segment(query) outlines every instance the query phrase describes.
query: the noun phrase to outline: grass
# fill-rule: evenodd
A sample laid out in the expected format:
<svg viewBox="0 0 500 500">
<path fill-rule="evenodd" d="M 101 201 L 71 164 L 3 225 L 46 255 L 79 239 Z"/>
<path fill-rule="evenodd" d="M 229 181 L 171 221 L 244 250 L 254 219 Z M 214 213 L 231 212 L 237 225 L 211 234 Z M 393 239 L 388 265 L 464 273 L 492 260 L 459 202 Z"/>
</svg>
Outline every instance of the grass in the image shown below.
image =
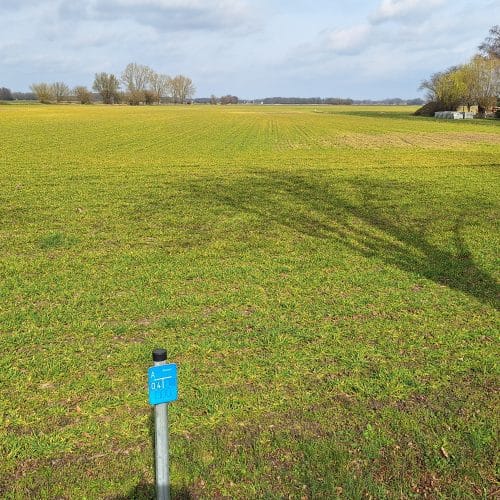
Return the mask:
<svg viewBox="0 0 500 500">
<path fill-rule="evenodd" d="M 166 347 L 179 368 L 180 399 L 170 406 L 172 492 L 179 498 L 333 498 L 492 497 L 498 494 L 495 459 L 498 453 L 498 250 L 500 129 L 494 121 L 454 122 L 412 117 L 407 107 L 153 107 L 7 106 L 0 111 L 0 351 L 0 495 L 4 498 L 150 498 L 154 493 L 151 408 L 147 405 L 146 376 L 153 347 Z"/>
</svg>

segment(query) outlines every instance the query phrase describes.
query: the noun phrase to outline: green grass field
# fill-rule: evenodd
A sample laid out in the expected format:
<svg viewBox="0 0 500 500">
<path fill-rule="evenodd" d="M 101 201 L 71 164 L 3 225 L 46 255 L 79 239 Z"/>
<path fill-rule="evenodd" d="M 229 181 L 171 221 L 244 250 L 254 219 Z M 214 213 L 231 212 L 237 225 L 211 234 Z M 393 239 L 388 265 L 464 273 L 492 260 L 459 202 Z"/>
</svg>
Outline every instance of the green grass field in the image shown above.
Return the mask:
<svg viewBox="0 0 500 500">
<path fill-rule="evenodd" d="M 196 107 L 18 106 L 0 107 L 0 498 L 152 498 L 154 489 L 151 407 L 147 403 L 146 373 L 154 347 L 166 347 L 179 368 L 180 398 L 170 408 L 172 492 L 178 498 L 489 498 L 499 494 L 496 472 L 498 449 L 499 207 L 500 126 L 494 121 L 454 122 L 412 117 L 409 107 Z"/>
</svg>

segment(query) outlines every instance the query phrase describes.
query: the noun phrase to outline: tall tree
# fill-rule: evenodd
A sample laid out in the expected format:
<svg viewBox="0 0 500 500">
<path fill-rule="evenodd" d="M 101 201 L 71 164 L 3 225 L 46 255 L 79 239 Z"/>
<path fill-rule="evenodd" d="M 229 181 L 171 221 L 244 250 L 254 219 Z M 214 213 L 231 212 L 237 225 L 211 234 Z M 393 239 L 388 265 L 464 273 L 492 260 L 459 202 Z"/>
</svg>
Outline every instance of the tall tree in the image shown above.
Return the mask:
<svg viewBox="0 0 500 500">
<path fill-rule="evenodd" d="M 459 67 L 460 66 L 454 66 L 442 72 L 434 73 L 429 79 L 422 82 L 419 88 L 427 91 L 427 97 L 428 101 L 440 103 L 445 109 L 454 109 L 462 103 L 463 98 L 462 94 L 463 88 L 462 90 L 455 74 Z"/>
<path fill-rule="evenodd" d="M 479 84 L 476 71 L 475 70 L 476 68 L 472 61 L 468 64 L 465 64 L 457 68 L 454 74 L 455 81 L 461 101 L 461 105 L 467 106 L 468 111 L 470 111 L 472 106 L 477 104 L 477 97 L 479 93 L 478 84 Z"/>
<path fill-rule="evenodd" d="M 194 96 L 195 91 L 195 87 L 191 79 L 183 75 L 177 75 L 171 80 L 171 84 L 172 96 L 175 103 L 185 103 Z"/>
<path fill-rule="evenodd" d="M 477 56 L 469 63 L 472 68 L 475 95 L 479 110 L 481 116 L 485 114 L 486 110 L 493 108 L 496 104 L 500 96 L 500 58 L 492 57 L 488 58 Z"/>
<path fill-rule="evenodd" d="M 104 103 L 107 104 L 112 104 L 119 100 L 119 91 L 120 83 L 114 74 L 109 74 L 102 72 L 95 75 L 95 79 L 93 85 L 93 89 L 101 95 Z"/>
<path fill-rule="evenodd" d="M 44 82 L 32 84 L 30 88 L 37 97 L 40 102 L 45 104 L 49 103 L 54 100 L 54 98 L 52 86 Z"/>
<path fill-rule="evenodd" d="M 148 84 L 150 72 L 153 71 L 149 67 L 144 65 L 140 65 L 136 63 L 129 63 L 123 71 L 121 76 L 121 80 L 125 86 L 126 90 L 130 92 L 138 91 L 142 91 L 146 90 Z"/>
<path fill-rule="evenodd" d="M 121 80 L 125 87 L 127 94 L 127 102 L 132 105 L 137 105 L 146 100 L 145 95 L 149 81 L 149 77 L 152 70 L 147 66 L 134 63 L 129 63 L 122 73 Z"/>
<path fill-rule="evenodd" d="M 476 54 L 469 63 L 462 66 L 457 72 L 457 76 L 461 81 L 464 88 L 465 103 L 470 109 L 470 105 L 475 104 L 484 110 L 493 107 L 496 103 L 497 98 L 500 94 L 500 59 L 485 57 Z"/>
<path fill-rule="evenodd" d="M 56 82 L 52 84 L 51 85 L 52 93 L 57 103 L 61 102 L 69 96 L 70 90 L 68 86 L 63 82 Z"/>
<path fill-rule="evenodd" d="M 489 31 L 489 35 L 483 42 L 479 47 L 480 52 L 487 57 L 500 59 L 500 25 L 494 25 Z"/>
<path fill-rule="evenodd" d="M 171 87 L 171 77 L 165 74 L 160 74 L 155 72 L 154 70 L 150 69 L 148 77 L 149 86 L 149 90 L 153 93 L 154 99 L 156 103 L 160 104 L 162 98 L 170 95 Z"/>
</svg>

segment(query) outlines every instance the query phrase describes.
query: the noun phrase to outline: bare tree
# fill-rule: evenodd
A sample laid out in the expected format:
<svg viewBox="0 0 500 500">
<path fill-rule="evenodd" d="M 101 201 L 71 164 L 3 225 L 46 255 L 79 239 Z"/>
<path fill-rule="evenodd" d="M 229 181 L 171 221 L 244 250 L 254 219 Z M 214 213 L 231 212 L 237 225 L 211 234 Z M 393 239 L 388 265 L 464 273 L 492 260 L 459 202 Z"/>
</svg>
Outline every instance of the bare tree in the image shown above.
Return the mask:
<svg viewBox="0 0 500 500">
<path fill-rule="evenodd" d="M 149 67 L 144 65 L 140 65 L 136 63 L 129 63 L 126 67 L 121 76 L 121 80 L 124 84 L 126 88 L 129 92 L 138 91 L 142 91 L 146 90 L 148 84 L 150 72 L 153 71 Z"/>
<path fill-rule="evenodd" d="M 81 104 L 90 104 L 92 101 L 92 95 L 90 91 L 84 86 L 78 86 L 74 88 L 74 93 L 77 98 Z"/>
<path fill-rule="evenodd" d="M 121 80 L 125 86 L 127 94 L 127 101 L 132 105 L 138 105 L 142 102 L 146 101 L 145 91 L 147 90 L 150 75 L 152 71 L 148 66 L 142 65 L 135 63 L 129 63 L 126 67 L 121 76 Z"/>
<path fill-rule="evenodd" d="M 185 76 L 181 75 L 177 75 L 171 80 L 171 84 L 172 96 L 175 103 L 185 103 L 189 99 L 193 98 L 195 91 L 195 87 L 191 79 Z"/>
<path fill-rule="evenodd" d="M 119 94 L 119 90 L 120 84 L 118 80 L 115 75 L 103 72 L 95 75 L 95 79 L 93 84 L 93 88 L 96 92 L 100 93 L 105 104 L 112 104 L 120 100 Z"/>
<path fill-rule="evenodd" d="M 61 102 L 69 96 L 70 90 L 68 86 L 65 83 L 61 82 L 56 82 L 52 84 L 51 85 L 52 93 L 57 103 Z"/>
<path fill-rule="evenodd" d="M 480 52 L 487 57 L 500 59 L 500 25 L 494 25 L 489 31 L 489 35 L 479 47 Z"/>
<path fill-rule="evenodd" d="M 171 87 L 171 77 L 165 74 L 160 74 L 155 72 L 154 70 L 150 69 L 148 77 L 149 86 L 149 90 L 153 93 L 155 102 L 160 104 L 163 97 L 170 95 Z"/>
<path fill-rule="evenodd" d="M 218 99 L 217 98 L 213 93 L 210 97 L 210 103 L 211 105 L 215 105 L 218 103 Z"/>
<path fill-rule="evenodd" d="M 42 82 L 40 83 L 32 84 L 30 88 L 37 97 L 40 102 L 46 104 L 52 102 L 54 98 L 52 86 L 46 83 Z"/>
</svg>

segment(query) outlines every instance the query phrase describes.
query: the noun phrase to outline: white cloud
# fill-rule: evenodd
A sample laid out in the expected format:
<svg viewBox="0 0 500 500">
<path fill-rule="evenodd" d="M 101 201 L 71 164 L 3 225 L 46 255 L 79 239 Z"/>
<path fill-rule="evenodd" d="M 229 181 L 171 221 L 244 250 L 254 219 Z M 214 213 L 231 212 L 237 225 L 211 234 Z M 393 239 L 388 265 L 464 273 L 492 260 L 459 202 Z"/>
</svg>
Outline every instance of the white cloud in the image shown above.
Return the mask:
<svg viewBox="0 0 500 500">
<path fill-rule="evenodd" d="M 338 54 L 354 54 L 358 53 L 364 49 L 372 31 L 371 27 L 367 24 L 363 24 L 344 29 L 335 30 L 327 33 L 326 38 L 326 46 L 331 51 Z"/>
<path fill-rule="evenodd" d="M 138 24 L 150 26 L 161 32 L 182 31 L 207 31 L 248 32 L 256 29 L 260 24 L 257 16 L 253 14 L 246 0 L 102 0 L 83 0 L 79 2 L 63 1 L 60 6 L 60 17 L 67 20 L 79 20 L 86 19 L 113 22 L 118 20 L 133 21 Z"/>
<path fill-rule="evenodd" d="M 230 12 L 234 12 L 246 8 L 246 4 L 240 0 L 228 1 L 230 0 L 112 0 L 116 5 L 127 6 L 139 6 L 145 9 L 149 7 L 164 9 L 176 9 L 195 10 L 199 9 L 204 10 L 213 10 L 220 11 L 224 9 Z"/>
<path fill-rule="evenodd" d="M 420 81 L 428 75 L 452 65 L 465 62 L 475 52 L 491 21 L 483 18 L 485 10 L 492 15 L 500 13 L 500 4 L 486 1 L 481 7 L 472 10 L 465 0 L 457 0 L 453 3 L 442 0 L 379 0 L 377 8 L 371 12 L 367 10 L 357 23 L 321 31 L 309 42 L 304 42 L 289 51 L 281 66 L 291 80 L 306 82 L 309 87 L 320 81 L 329 82 L 332 89 L 329 94 L 349 96 L 363 95 L 394 96 L 398 95 L 408 97 L 416 94 Z"/>
<path fill-rule="evenodd" d="M 375 24 L 393 20 L 407 19 L 418 15 L 425 14 L 429 15 L 433 9 L 444 4 L 446 0 L 382 0 L 382 1 L 378 8 L 370 17 L 371 21 Z"/>
<path fill-rule="evenodd" d="M 411 32 L 421 28 L 425 31 L 425 38 L 421 43 L 432 43 L 432 33 L 428 33 L 427 23 L 406 23 L 410 20 L 414 21 L 417 16 L 422 21 L 422 17 L 431 18 L 435 15 L 436 8 L 443 4 L 446 0 L 382 0 L 376 11 L 366 17 L 364 22 L 349 27 L 323 31 L 315 44 L 306 44 L 301 48 L 303 53 L 311 57 L 312 53 L 327 55 L 354 56 L 371 50 L 375 47 L 384 46 L 398 46 L 409 38 L 403 31 L 397 32 L 397 28 L 389 28 L 382 24 L 389 21 L 396 21 L 403 22 L 405 29 Z"/>
</svg>

